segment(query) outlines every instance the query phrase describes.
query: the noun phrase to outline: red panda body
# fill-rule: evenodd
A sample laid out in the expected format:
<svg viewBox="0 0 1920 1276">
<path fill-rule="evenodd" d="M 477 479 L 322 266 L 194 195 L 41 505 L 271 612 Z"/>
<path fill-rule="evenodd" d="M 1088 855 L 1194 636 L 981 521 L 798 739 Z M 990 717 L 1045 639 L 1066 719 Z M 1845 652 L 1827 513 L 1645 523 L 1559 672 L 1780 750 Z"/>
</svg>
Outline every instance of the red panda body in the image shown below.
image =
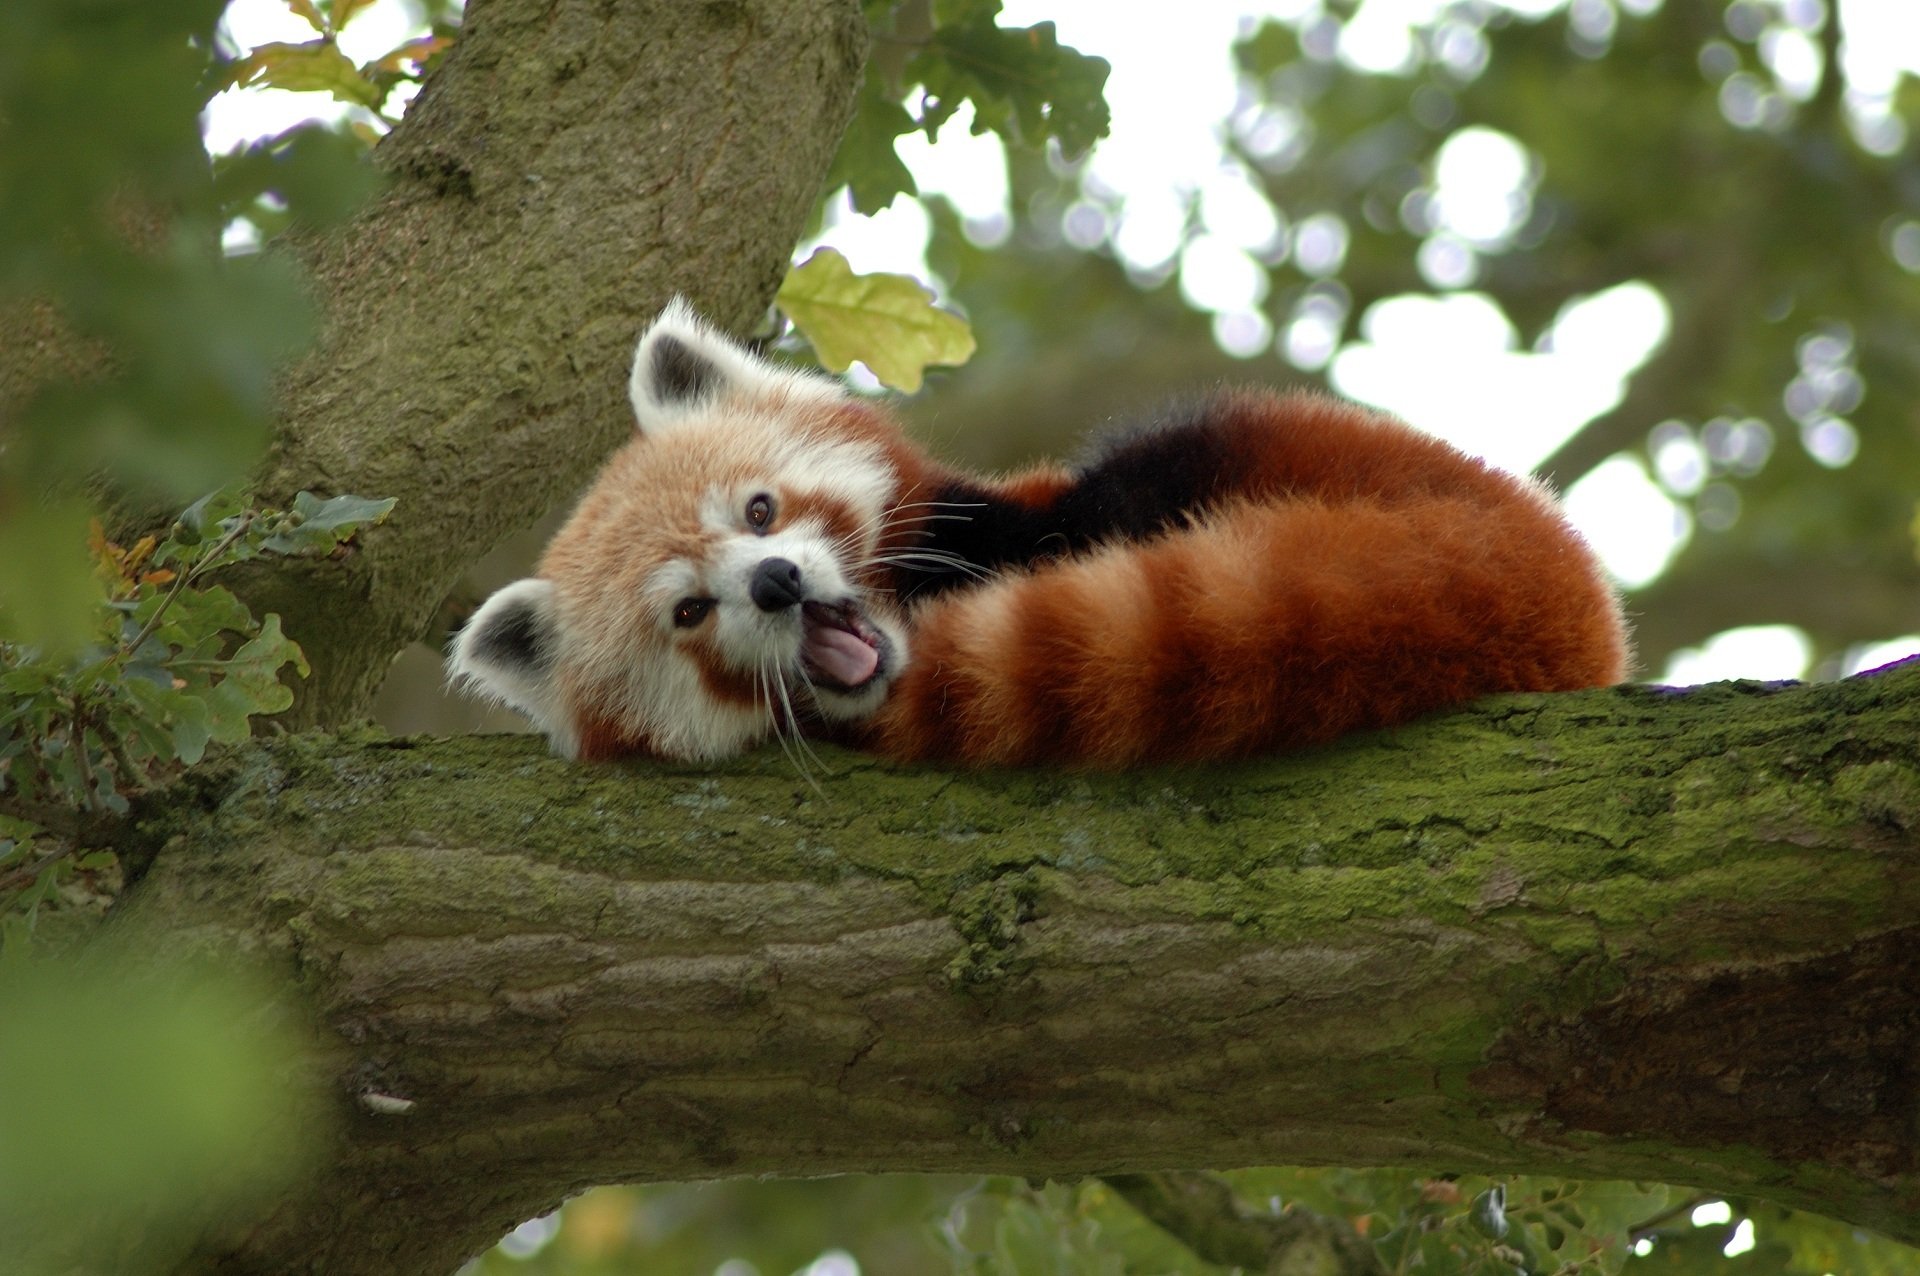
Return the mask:
<svg viewBox="0 0 1920 1276">
<path fill-rule="evenodd" d="M 1588 549 L 1538 484 L 1497 471 L 1385 415 L 1318 395 L 1222 392 L 1102 444 L 1082 463 L 991 479 L 955 472 L 917 450 L 884 411 L 820 379 L 773 369 L 674 307 L 641 340 L 632 386 L 641 433 L 607 464 L 530 579 L 497 593 L 455 641 L 452 673 L 529 714 L 566 755 L 720 757 L 790 729 L 836 739 L 900 760 L 1107 767 L 1245 757 L 1397 723 L 1492 692 L 1565 690 L 1613 684 L 1624 676 L 1628 649 L 1615 594 Z"/>
</svg>

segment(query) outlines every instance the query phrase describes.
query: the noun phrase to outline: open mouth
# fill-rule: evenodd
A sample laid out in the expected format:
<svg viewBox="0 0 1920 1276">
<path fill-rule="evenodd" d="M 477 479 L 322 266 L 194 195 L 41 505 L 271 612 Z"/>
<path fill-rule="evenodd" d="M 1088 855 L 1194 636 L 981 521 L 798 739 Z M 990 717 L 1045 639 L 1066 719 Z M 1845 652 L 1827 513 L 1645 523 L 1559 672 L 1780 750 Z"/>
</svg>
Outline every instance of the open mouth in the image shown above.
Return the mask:
<svg viewBox="0 0 1920 1276">
<path fill-rule="evenodd" d="M 873 681 L 882 671 L 885 640 L 881 634 L 866 622 L 852 599 L 835 605 L 810 600 L 802 605 L 801 662 L 806 675 L 814 685 L 842 692 L 857 691 Z"/>
</svg>

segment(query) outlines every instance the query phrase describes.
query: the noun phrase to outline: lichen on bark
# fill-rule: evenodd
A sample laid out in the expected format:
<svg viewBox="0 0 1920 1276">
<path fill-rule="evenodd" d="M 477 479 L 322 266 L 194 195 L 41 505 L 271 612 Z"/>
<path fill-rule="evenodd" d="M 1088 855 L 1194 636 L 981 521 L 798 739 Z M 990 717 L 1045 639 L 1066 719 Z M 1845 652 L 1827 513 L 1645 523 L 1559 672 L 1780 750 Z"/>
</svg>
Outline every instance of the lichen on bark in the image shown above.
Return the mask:
<svg viewBox="0 0 1920 1276">
<path fill-rule="evenodd" d="M 313 1001 L 317 1072 L 340 1094 L 364 1084 L 414 1102 L 406 1119 L 355 1117 L 324 1181 L 247 1252 L 324 1254 L 330 1270 L 367 1270 L 326 1224 L 348 1213 L 375 1233 L 422 1215 L 441 1221 L 436 1259 L 593 1181 L 885 1170 L 993 1171 L 1037 1175 L 1317 1162 L 1660 1179 L 1749 1193 L 1913 1238 L 1915 1099 L 1903 1068 L 1920 1041 L 1910 990 L 1920 876 L 1911 831 L 1920 820 L 1920 664 L 1840 684 L 1501 697 L 1398 731 L 1241 767 L 1112 775 L 923 772 L 832 752 L 817 792 L 775 752 L 716 768 L 567 765 L 523 737 L 442 741 L 297 736 L 252 747 L 153 807 L 145 825 L 155 856 L 128 902 L 127 919 L 273 954 Z"/>
</svg>

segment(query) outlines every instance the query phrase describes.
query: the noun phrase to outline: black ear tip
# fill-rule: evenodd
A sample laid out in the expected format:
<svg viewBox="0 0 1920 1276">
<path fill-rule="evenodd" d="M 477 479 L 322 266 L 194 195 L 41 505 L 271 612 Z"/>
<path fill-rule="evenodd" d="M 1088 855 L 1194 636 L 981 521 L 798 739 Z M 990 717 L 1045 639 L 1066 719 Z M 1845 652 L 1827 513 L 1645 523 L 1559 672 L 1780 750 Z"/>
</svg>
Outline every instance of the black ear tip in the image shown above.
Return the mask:
<svg viewBox="0 0 1920 1276">
<path fill-rule="evenodd" d="M 501 667 L 527 669 L 544 667 L 550 654 L 547 629 L 543 616 L 531 601 L 523 601 L 508 607 L 497 615 L 485 618 L 480 628 L 471 636 L 475 658 Z"/>
<path fill-rule="evenodd" d="M 650 359 L 654 398 L 663 403 L 690 401 L 704 396 L 719 381 L 719 371 L 710 361 L 702 357 L 684 341 L 672 334 L 663 334 L 654 341 Z"/>
</svg>

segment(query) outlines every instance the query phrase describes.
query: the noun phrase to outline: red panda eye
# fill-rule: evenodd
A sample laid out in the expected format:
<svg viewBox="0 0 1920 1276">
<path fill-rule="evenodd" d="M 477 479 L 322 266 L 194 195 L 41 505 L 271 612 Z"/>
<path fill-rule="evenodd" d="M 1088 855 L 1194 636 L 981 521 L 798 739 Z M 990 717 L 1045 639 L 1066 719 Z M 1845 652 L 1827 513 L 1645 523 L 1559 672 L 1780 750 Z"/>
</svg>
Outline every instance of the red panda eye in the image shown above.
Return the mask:
<svg viewBox="0 0 1920 1276">
<path fill-rule="evenodd" d="M 715 600 L 704 598 L 685 598 L 675 605 L 673 612 L 673 624 L 679 628 L 690 628 L 698 625 L 705 619 L 714 605 Z"/>
<path fill-rule="evenodd" d="M 772 521 L 775 510 L 773 498 L 769 494 L 762 493 L 756 495 L 749 500 L 746 507 L 746 518 L 749 526 L 755 529 L 766 529 Z"/>
</svg>

